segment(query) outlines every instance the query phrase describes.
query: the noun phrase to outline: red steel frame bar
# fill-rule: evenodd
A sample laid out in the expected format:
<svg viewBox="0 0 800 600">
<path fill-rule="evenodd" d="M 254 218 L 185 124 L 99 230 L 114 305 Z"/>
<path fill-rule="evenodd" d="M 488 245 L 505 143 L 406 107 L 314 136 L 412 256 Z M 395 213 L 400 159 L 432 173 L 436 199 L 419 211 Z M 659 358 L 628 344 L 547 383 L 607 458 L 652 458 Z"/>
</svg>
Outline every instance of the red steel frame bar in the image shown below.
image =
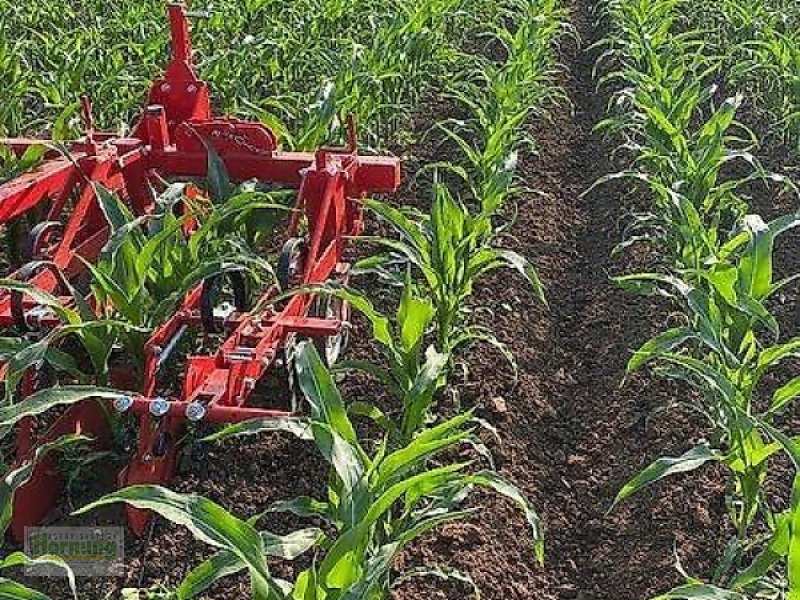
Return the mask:
<svg viewBox="0 0 800 600">
<path fill-rule="evenodd" d="M 288 237 L 297 235 L 300 211 L 305 215 L 308 226 L 301 284 L 323 283 L 346 273 L 347 265 L 341 261 L 348 237 L 361 232 L 363 217 L 359 199 L 370 193 L 395 191 L 400 183 L 400 166 L 397 158 L 358 156 L 352 123 L 347 148 L 323 148 L 314 153 L 280 151 L 275 134 L 262 124 L 211 115 L 209 86 L 196 77 L 185 6 L 169 5 L 173 57 L 162 78 L 152 83 L 146 110 L 128 139 L 95 132 L 89 102 L 84 102 L 85 137 L 70 145 L 68 157 L 51 150 L 40 168 L 0 186 L 0 224 L 50 202 L 49 219 L 66 221 L 63 235 L 52 256 L 52 262 L 71 280 L 84 269 L 83 260 L 95 261 L 108 238 L 108 227 L 96 196 L 96 185 L 103 185 L 126 200 L 137 215 L 150 211 L 153 204 L 148 182 L 153 173 L 163 178 L 203 177 L 207 174 L 208 144 L 220 155 L 233 181 L 256 180 L 298 187 L 296 210 L 288 226 Z M 291 414 L 247 405 L 252 393 L 292 334 L 323 337 L 336 334 L 342 327 L 341 314 L 330 318 L 307 316 L 314 297 L 308 294 L 295 294 L 280 308 L 267 308 L 257 313 L 235 314 L 226 323 L 232 330 L 213 355 L 188 356 L 180 398 L 155 398 L 161 356 L 186 327 L 198 327 L 202 286 L 197 286 L 171 318 L 153 333 L 146 345 L 145 383 L 126 408 L 140 420 L 137 448 L 119 478 L 119 484 L 168 483 L 175 471 L 180 433 L 190 411 L 202 407 L 202 418 L 212 423 L 230 423 L 252 418 Z M 64 487 L 53 456 L 42 460 L 30 481 L 16 495 L 12 533 L 21 540 L 24 526 L 41 521 Z M 94 436 L 100 446 L 110 441 L 105 408 L 91 400 L 69 408 L 36 443 L 42 444 L 74 430 Z M 56 293 L 60 284 L 50 270 L 42 269 L 28 281 L 41 290 Z M 9 294 L 0 292 L 0 328 L 15 324 Z M 130 509 L 128 519 L 135 533 L 142 533 L 149 515 Z M 35 447 L 30 439 L 22 439 L 17 464 L 30 459 Z M 20 153 L 38 140 L 16 139 L 0 141 Z M 58 326 L 55 316 L 43 316 L 37 325 L 44 328 Z M 36 307 L 36 301 L 26 296 L 23 303 L 26 310 Z M 278 291 L 272 286 L 261 299 L 268 302 Z M 78 196 L 68 217 L 66 207 L 71 196 Z"/>
</svg>

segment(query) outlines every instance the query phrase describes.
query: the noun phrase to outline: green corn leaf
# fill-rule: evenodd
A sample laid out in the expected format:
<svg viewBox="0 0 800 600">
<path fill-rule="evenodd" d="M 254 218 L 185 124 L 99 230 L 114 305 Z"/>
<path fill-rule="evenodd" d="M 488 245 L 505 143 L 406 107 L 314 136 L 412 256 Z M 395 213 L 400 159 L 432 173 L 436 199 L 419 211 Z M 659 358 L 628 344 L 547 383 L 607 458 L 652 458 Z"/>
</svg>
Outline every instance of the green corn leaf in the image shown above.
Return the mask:
<svg viewBox="0 0 800 600">
<path fill-rule="evenodd" d="M 472 418 L 471 413 L 464 413 L 435 426 L 424 430 L 405 446 L 391 453 L 375 465 L 373 486 L 378 489 L 382 489 L 391 482 L 396 482 L 410 472 L 416 471 L 425 464 L 425 460 L 437 453 L 454 446 L 467 439 L 470 431 L 463 428 Z"/>
<path fill-rule="evenodd" d="M 785 408 L 787 404 L 800 395 L 800 376 L 797 376 L 774 392 L 769 412 L 773 414 L 781 412 Z"/>
<path fill-rule="evenodd" d="M 180 494 L 159 486 L 147 485 L 136 485 L 111 493 L 77 510 L 72 514 L 82 514 L 101 506 L 123 502 L 136 508 L 154 511 L 171 522 L 188 528 L 197 539 L 217 548 L 228 550 L 247 565 L 252 577 L 256 579 L 255 589 L 264 590 L 265 594 L 260 600 L 282 600 L 283 596 L 281 589 L 269 574 L 263 541 L 253 526 L 237 518 L 215 503 L 201 496 Z"/>
<path fill-rule="evenodd" d="M 274 502 L 268 507 L 266 512 L 283 512 L 290 513 L 303 518 L 320 517 L 329 520 L 331 513 L 331 507 L 328 503 L 317 500 L 307 496 L 299 496 L 293 499 Z"/>
<path fill-rule="evenodd" d="M 709 387 L 718 391 L 725 399 L 727 403 L 731 405 L 735 404 L 737 396 L 736 389 L 730 381 L 721 373 L 708 364 L 693 357 L 680 354 L 669 353 L 665 353 L 660 356 L 664 361 L 681 367 L 701 378 Z"/>
<path fill-rule="evenodd" d="M 405 394 L 403 401 L 404 405 L 402 429 L 403 435 L 408 439 L 424 425 L 426 418 L 429 414 L 434 395 L 441 385 L 444 374 L 449 362 L 449 354 L 441 353 L 430 347 L 426 353 L 426 360 L 415 377 L 411 387 Z"/>
<path fill-rule="evenodd" d="M 371 420 L 380 426 L 391 435 L 395 431 L 395 426 L 391 419 L 378 407 L 368 402 L 362 401 L 356 401 L 350 403 L 347 408 L 349 415 L 359 416 L 367 418 Z"/>
<path fill-rule="evenodd" d="M 516 270 L 523 275 L 530 285 L 536 297 L 547 307 L 547 303 L 544 288 L 535 269 L 526 258 L 513 251 L 504 249 L 496 249 L 497 256 L 502 260 L 510 267 Z"/>
<path fill-rule="evenodd" d="M 544 528 L 540 517 L 519 489 L 494 471 L 483 471 L 469 476 L 465 479 L 470 483 L 490 488 L 514 502 L 522 510 L 533 535 L 535 556 L 540 564 L 544 564 L 545 549 L 544 544 Z"/>
<path fill-rule="evenodd" d="M 800 215 L 795 214 L 782 217 L 771 222 L 767 225 L 753 215 L 748 224 L 753 236 L 741 261 L 740 271 L 742 276 L 740 280 L 745 287 L 755 299 L 762 299 L 768 295 L 772 289 L 773 283 L 773 250 L 775 238 L 780 234 L 792 228 L 800 226 Z"/>
<path fill-rule="evenodd" d="M 80 316 L 74 311 L 63 306 L 57 297 L 36 287 L 31 284 L 10 279 L 0 279 L 0 289 L 22 292 L 24 295 L 28 296 L 38 304 L 52 309 L 55 314 L 66 323 L 74 324 L 80 322 Z"/>
<path fill-rule="evenodd" d="M 513 353 L 508 346 L 503 343 L 487 328 L 479 326 L 468 326 L 460 330 L 452 339 L 451 345 L 453 352 L 464 347 L 468 347 L 473 344 L 482 342 L 488 344 L 500 353 L 507 361 L 513 372 L 514 381 L 518 378 L 519 369 L 517 361 Z"/>
<path fill-rule="evenodd" d="M 675 588 L 665 594 L 654 597 L 650 600 L 748 600 L 747 597 L 737 592 L 727 590 L 711 585 L 699 583 L 693 583 L 684 585 Z"/>
<path fill-rule="evenodd" d="M 357 577 L 352 568 L 353 549 L 362 547 L 369 534 L 370 527 L 380 518 L 402 497 L 408 494 L 418 497 L 422 494 L 431 494 L 462 481 L 464 476 L 461 472 L 466 465 L 462 464 L 454 464 L 429 470 L 409 477 L 393 485 L 373 501 L 364 517 L 344 532 L 329 549 L 318 571 L 326 582 L 330 579 L 334 582 L 333 587 L 341 587 L 348 581 L 352 581 Z"/>
<path fill-rule="evenodd" d="M 56 386 L 51 388 L 43 389 L 25 398 L 23 402 L 7 406 L 0 407 L 0 437 L 4 437 L 18 421 L 26 417 L 39 415 L 57 406 L 66 406 L 90 399 L 111 400 L 120 396 L 121 392 L 104 388 L 89 386 Z"/>
<path fill-rule="evenodd" d="M 299 439 L 306 440 L 312 440 L 311 424 L 307 419 L 299 417 L 267 417 L 248 420 L 228 425 L 216 432 L 200 439 L 199 442 L 214 442 L 233 437 L 248 435 L 258 435 L 263 433 L 280 431 L 290 433 Z"/>
<path fill-rule="evenodd" d="M 354 428 L 348 417 L 346 408 L 329 372 L 325 367 L 312 343 L 303 342 L 298 345 L 296 361 L 298 380 L 302 390 L 312 407 L 312 419 L 326 425 L 342 439 L 354 448 L 358 449 L 361 456 L 365 456 L 361 448 Z"/>
<path fill-rule="evenodd" d="M 120 200 L 118 196 L 102 185 L 93 183 L 92 185 L 100 207 L 103 212 L 110 227 L 112 235 L 119 229 L 125 227 L 126 224 L 134 220 L 134 216 L 124 203 Z"/>
<path fill-rule="evenodd" d="M 247 565 L 232 552 L 225 550 L 221 550 L 210 558 L 198 565 L 189 572 L 175 591 L 178 600 L 187 600 L 196 596 L 204 591 L 219 579 L 238 573 L 246 569 Z M 266 555 L 289 560 L 293 560 L 315 546 L 323 536 L 322 531 L 314 527 L 296 531 L 284 536 L 279 536 L 266 531 L 260 533 L 264 546 Z"/>
<path fill-rule="evenodd" d="M 644 363 L 659 356 L 663 353 L 672 351 L 688 340 L 693 338 L 695 335 L 688 327 L 679 327 L 670 329 L 659 334 L 650 339 L 637 350 L 628 362 L 627 370 L 631 372 L 638 370 Z"/>
<path fill-rule="evenodd" d="M 409 274 L 407 274 L 397 311 L 397 320 L 400 332 L 400 340 L 405 354 L 412 354 L 416 357 L 419 348 L 435 314 L 434 306 L 430 299 L 416 296 L 413 290 L 413 285 Z"/>
<path fill-rule="evenodd" d="M 702 444 L 691 449 L 679 457 L 666 457 L 657 459 L 621 488 L 616 497 L 609 511 L 613 510 L 618 504 L 640 490 L 670 475 L 688 472 L 699 468 L 708 462 L 721 460 L 719 454 L 706 445 Z"/>
<path fill-rule="evenodd" d="M 428 241 L 420 230 L 419 225 L 409 218 L 401 211 L 385 203 L 372 199 L 368 199 L 363 202 L 367 208 L 392 225 L 417 251 L 424 261 L 429 259 L 430 245 Z"/>
<path fill-rule="evenodd" d="M 758 369 L 762 371 L 775 365 L 785 358 L 800 356 L 800 337 L 796 337 L 788 342 L 780 344 L 764 349 L 759 356 L 757 365 Z"/>
<path fill-rule="evenodd" d="M 753 560 L 747 568 L 738 574 L 731 582 L 731 588 L 738 590 L 743 589 L 765 576 L 780 560 L 786 556 L 789 550 L 790 535 L 789 528 L 790 515 L 786 513 L 777 516 L 775 528 L 767 545 Z"/>
<path fill-rule="evenodd" d="M 359 370 L 373 377 L 391 389 L 393 389 L 398 396 L 402 394 L 402 391 L 398 389 L 396 383 L 388 370 L 369 361 L 356 359 L 345 359 L 339 361 L 331 367 L 332 372 L 337 372 L 349 370 Z"/>
<path fill-rule="evenodd" d="M 435 578 L 445 582 L 454 582 L 469 587 L 475 599 L 480 600 L 481 596 L 480 590 L 473 578 L 467 573 L 457 569 L 447 566 L 439 566 L 431 568 L 419 567 L 405 571 L 392 580 L 392 588 L 397 587 L 410 580 L 420 578 Z"/>
<path fill-rule="evenodd" d="M 11 580 L 0 577 L 0 598 L 3 600 L 51 600 L 51 597 L 45 594 Z"/>
</svg>

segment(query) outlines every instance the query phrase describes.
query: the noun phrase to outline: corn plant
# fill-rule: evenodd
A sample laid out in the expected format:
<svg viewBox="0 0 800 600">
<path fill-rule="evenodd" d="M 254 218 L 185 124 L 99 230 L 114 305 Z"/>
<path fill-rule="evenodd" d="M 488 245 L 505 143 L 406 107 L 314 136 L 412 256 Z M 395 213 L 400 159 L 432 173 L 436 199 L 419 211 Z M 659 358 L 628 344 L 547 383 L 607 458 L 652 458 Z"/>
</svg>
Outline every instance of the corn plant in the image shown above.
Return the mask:
<svg viewBox="0 0 800 600">
<path fill-rule="evenodd" d="M 472 294 L 474 286 L 480 277 L 501 267 L 510 267 L 522 275 L 540 301 L 545 302 L 543 289 L 535 269 L 524 257 L 513 251 L 497 246 L 491 216 L 483 212 L 474 215 L 441 184 L 435 184 L 430 214 L 411 213 L 394 208 L 375 200 L 368 200 L 365 205 L 394 229 L 400 239 L 378 236 L 364 236 L 364 241 L 377 243 L 388 251 L 384 254 L 369 258 L 356 265 L 357 269 L 374 271 L 401 284 L 405 275 L 398 274 L 397 265 L 402 265 L 400 273 L 405 273 L 409 266 L 420 274 L 418 290 L 428 297 L 433 307 L 438 350 L 449 354 L 461 346 L 476 341 L 489 341 L 497 346 L 502 346 L 488 330 L 468 325 L 466 301 Z"/>
<path fill-rule="evenodd" d="M 64 306 L 58 298 L 31 285 L 14 280 L 2 279 L 0 283 L 0 288 L 32 297 L 37 303 L 59 318 L 61 324 L 37 338 L 32 338 L 21 335 L 0 338 L 0 357 L 7 363 L 4 379 L 4 403 L 11 403 L 15 400 L 20 382 L 28 369 L 41 369 L 45 364 L 81 383 L 86 383 L 93 380 L 102 385 L 107 384 L 109 375 L 109 359 L 116 340 L 121 336 L 143 332 L 130 323 L 109 318 L 98 318 L 81 294 L 68 284 L 69 291 L 73 306 Z M 61 347 L 70 340 L 76 340 L 88 360 L 85 364 L 77 362 L 73 355 Z"/>
<path fill-rule="evenodd" d="M 210 214 L 175 216 L 175 206 L 183 198 L 184 184 L 175 184 L 157 198 L 155 213 L 136 218 L 119 198 L 98 187 L 98 199 L 110 225 L 110 236 L 96 264 L 84 263 L 92 276 L 92 289 L 94 297 L 107 312 L 135 327 L 122 333 L 121 340 L 127 351 L 141 363 L 144 343 L 149 332 L 170 316 L 188 291 L 206 279 L 234 271 L 243 273 L 257 285 L 272 273 L 270 265 L 250 248 L 243 236 L 237 233 L 235 225 L 240 216 L 249 217 L 254 210 L 280 209 L 284 206 L 264 201 L 254 191 L 229 198 L 227 203 L 211 209 Z M 204 219 L 187 238 L 185 231 L 189 219 Z"/>
<path fill-rule="evenodd" d="M 325 553 L 298 576 L 279 598 L 340 599 L 378 599 L 387 597 L 393 558 L 410 542 L 440 524 L 464 518 L 473 511 L 459 507 L 473 486 L 488 487 L 508 497 L 521 507 L 533 532 L 535 555 L 540 561 L 544 555 L 540 521 L 520 491 L 492 471 L 469 472 L 466 464 L 429 465 L 433 458 L 472 439 L 470 413 L 460 415 L 431 428 L 423 429 L 405 446 L 389 452 L 385 438 L 372 456 L 360 440 L 330 374 L 311 343 L 303 342 L 299 350 L 298 363 L 299 382 L 311 408 L 308 427 L 286 427 L 270 419 L 230 426 L 211 438 L 218 439 L 232 435 L 278 429 L 288 430 L 304 439 L 310 434 L 331 469 L 327 500 L 301 497 L 270 506 L 269 512 L 291 512 L 300 516 L 323 519 L 334 533 L 320 548 Z M 203 584 L 192 591 L 197 594 L 216 578 L 247 568 L 248 564 L 240 557 L 234 569 L 228 562 L 223 570 L 218 555 L 197 569 L 203 569 Z M 179 589 L 187 590 L 198 577 L 193 571 Z"/>
<path fill-rule="evenodd" d="M 710 421 L 713 434 L 710 446 L 705 441 L 677 459 L 660 459 L 643 471 L 620 492 L 617 502 L 665 475 L 696 469 L 709 461 L 719 461 L 727 466 L 734 482 L 730 509 L 739 542 L 744 544 L 759 511 L 765 511 L 768 523 L 772 518 L 762 494 L 770 459 L 781 447 L 776 443 L 770 444 L 755 421 L 757 389 L 765 374 L 787 358 L 800 356 L 800 338 L 769 344 L 762 342 L 765 333 L 777 338 L 779 326 L 764 304 L 772 295 L 798 276 L 774 282 L 772 259 L 775 238 L 786 230 L 800 225 L 800 215 L 791 215 L 766 224 L 757 217 L 749 217 L 746 229 L 723 246 L 717 262 L 699 270 L 685 281 L 677 277 L 650 273 L 624 276 L 616 281 L 627 289 L 640 293 L 657 293 L 677 299 L 686 317 L 686 324 L 658 334 L 635 353 L 628 367 L 634 371 L 647 361 L 656 361 L 667 376 L 683 380 L 700 393 L 701 404 L 697 410 Z M 760 418 L 768 422 L 800 395 L 800 380 L 796 377 L 775 391 L 770 407 Z"/>
<path fill-rule="evenodd" d="M 100 506 L 123 502 L 137 508 L 151 510 L 174 523 L 187 527 L 196 538 L 218 549 L 218 553 L 209 562 L 214 571 L 210 572 L 206 562 L 193 572 L 191 581 L 197 590 L 193 594 L 184 587 L 178 589 L 178 598 L 189 598 L 206 587 L 222 574 L 229 574 L 244 570 L 249 571 L 251 582 L 251 597 L 256 600 L 284 599 L 287 585 L 270 574 L 268 560 L 270 556 L 294 557 L 302 553 L 313 545 L 321 534 L 318 530 L 306 530 L 283 537 L 267 532 L 259 532 L 255 527 L 257 518 L 245 521 L 233 515 L 217 504 L 201 496 L 180 494 L 158 486 L 140 485 L 126 488 L 105 496 L 78 510 L 76 514 L 84 513 Z"/>
<path fill-rule="evenodd" d="M 311 286 L 298 289 L 295 293 L 309 293 L 340 298 L 365 317 L 371 326 L 374 341 L 379 344 L 386 366 L 378 365 L 366 360 L 348 359 L 338 362 L 334 367 L 337 371 L 355 369 L 367 373 L 385 385 L 392 396 L 401 402 L 395 417 L 385 414 L 377 405 L 366 402 L 355 402 L 348 406 L 349 413 L 365 416 L 375 421 L 387 431 L 392 445 L 408 443 L 412 438 L 432 417 L 431 412 L 436 395 L 445 386 L 445 378 L 449 364 L 449 356 L 437 351 L 433 345 L 426 345 L 426 338 L 430 332 L 435 313 L 431 299 L 419 293 L 407 272 L 394 320 L 379 311 L 364 294 L 354 289 L 330 283 L 323 286 Z"/>
</svg>

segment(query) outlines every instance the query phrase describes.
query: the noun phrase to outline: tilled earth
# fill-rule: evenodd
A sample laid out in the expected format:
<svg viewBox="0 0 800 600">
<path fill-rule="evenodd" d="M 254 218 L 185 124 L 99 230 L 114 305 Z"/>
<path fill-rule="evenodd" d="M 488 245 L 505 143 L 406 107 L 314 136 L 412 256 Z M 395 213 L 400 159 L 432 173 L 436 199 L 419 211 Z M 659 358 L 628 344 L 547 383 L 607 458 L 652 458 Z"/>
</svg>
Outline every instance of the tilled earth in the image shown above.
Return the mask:
<svg viewBox="0 0 800 600">
<path fill-rule="evenodd" d="M 502 443 L 493 447 L 499 468 L 531 498 L 547 525 L 546 565 L 537 565 L 524 519 L 511 504 L 487 492 L 475 495 L 476 514 L 467 522 L 448 525 L 417 543 L 401 557 L 396 568 L 449 565 L 471 575 L 485 597 L 507 600 L 581 599 L 642 600 L 679 582 L 675 556 L 689 573 L 706 574 L 720 556 L 726 539 L 724 479 L 712 468 L 656 486 L 607 513 L 618 488 L 642 466 L 663 454 L 679 454 L 703 436 L 702 424 L 684 411 L 656 411 L 688 394 L 687 390 L 638 374 L 625 377 L 625 364 L 632 350 L 664 326 L 670 314 L 668 305 L 624 294 L 611 283 L 608 276 L 648 266 L 654 258 L 641 251 L 611 257 L 625 215 L 626 191 L 613 184 L 582 195 L 598 177 L 621 167 L 610 162 L 614 143 L 592 131 L 606 110 L 607 97 L 596 89 L 591 72 L 596 56 L 585 49 L 598 38 L 592 0 L 572 0 L 570 16 L 583 42 L 563 48 L 565 75 L 562 81 L 573 107 L 554 110 L 552 120 L 531 123 L 539 154 L 525 157 L 520 168 L 530 192 L 518 196 L 518 215 L 506 237 L 507 245 L 525 254 L 537 267 L 548 291 L 549 308 L 539 306 L 522 281 L 504 272 L 485 280 L 476 294 L 476 304 L 488 308 L 474 317 L 492 328 L 513 351 L 520 366 L 517 381 L 501 357 L 486 348 L 477 348 L 464 360 L 468 368 L 456 385 L 463 405 L 473 406 L 498 429 Z M 275 501 L 301 494 L 322 495 L 326 469 L 312 446 L 278 435 L 219 445 L 175 481 L 175 490 L 201 493 L 240 515 L 250 516 Z M 129 540 L 126 578 L 81 582 L 84 598 L 100 598 L 124 586 L 173 586 L 209 552 L 186 532 L 159 520 L 145 540 Z M 394 590 L 395 599 L 459 599 L 470 595 L 468 586 L 434 579 L 417 579 Z M 214 587 L 208 599 L 246 598 L 248 586 L 244 577 L 232 577 Z M 412 147 L 405 177 L 410 182 L 416 165 L 442 158 L 441 151 L 429 144 Z M 368 380 L 353 378 L 341 386 L 350 399 L 379 397 L 383 392 Z M 350 353 L 373 356 L 363 324 L 357 325 Z M 798 267 L 796 235 L 784 241 L 781 268 Z M 448 114 L 448 106 L 439 104 L 417 124 L 420 132 Z M 422 205 L 428 200 L 408 184 L 397 201 Z M 756 197 L 755 204 L 769 216 L 791 208 L 787 203 L 779 207 Z M 93 516 L 95 522 L 119 522 L 120 512 L 115 509 Z M 264 523 L 277 532 L 299 524 L 288 519 Z M 274 571 L 290 577 L 292 566 L 279 564 Z M 784 321 L 796 328 L 787 307 Z M 771 158 L 780 167 L 783 156 Z"/>
</svg>

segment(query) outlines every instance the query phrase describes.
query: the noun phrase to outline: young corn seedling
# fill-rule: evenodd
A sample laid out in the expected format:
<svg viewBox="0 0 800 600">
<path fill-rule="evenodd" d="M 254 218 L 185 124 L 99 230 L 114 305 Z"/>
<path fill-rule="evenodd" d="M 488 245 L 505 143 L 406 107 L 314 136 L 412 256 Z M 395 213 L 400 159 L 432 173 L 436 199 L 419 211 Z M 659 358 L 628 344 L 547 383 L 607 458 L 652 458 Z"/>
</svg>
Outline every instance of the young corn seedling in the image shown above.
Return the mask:
<svg viewBox="0 0 800 600">
<path fill-rule="evenodd" d="M 744 545 L 759 511 L 763 511 L 767 522 L 773 521 L 763 497 L 763 483 L 767 473 L 770 457 L 780 450 L 780 445 L 766 441 L 764 432 L 751 417 L 756 414 L 757 389 L 765 374 L 787 358 L 800 356 L 800 337 L 770 345 L 761 341 L 763 331 L 778 337 L 777 322 L 764 305 L 771 296 L 798 276 L 774 282 L 772 259 L 775 238 L 784 231 L 800 225 L 800 215 L 791 215 L 766 224 L 757 217 L 747 218 L 745 229 L 724 245 L 716 262 L 692 274 L 687 280 L 651 273 L 619 277 L 616 281 L 625 288 L 638 293 L 657 293 L 677 298 L 687 319 L 685 324 L 657 335 L 641 347 L 630 360 L 629 369 L 634 371 L 647 361 L 656 361 L 666 376 L 683 380 L 699 392 L 701 401 L 698 411 L 709 420 L 713 433 L 711 445 L 703 442 L 679 458 L 659 459 L 626 485 L 617 497 L 617 502 L 645 486 L 667 475 L 695 469 L 710 461 L 722 462 L 729 469 L 734 483 L 731 498 L 731 515 L 740 545 Z M 758 417 L 768 423 L 800 395 L 800 379 L 795 378 L 775 391 L 769 409 Z"/>
<path fill-rule="evenodd" d="M 42 335 L 35 337 L 21 335 L 0 338 L 0 357 L 7 363 L 3 379 L 5 404 L 12 404 L 16 401 L 19 387 L 26 372 L 30 369 L 40 370 L 46 368 L 65 374 L 72 380 L 82 383 L 87 383 L 92 380 L 101 385 L 107 384 L 110 373 L 109 360 L 114 344 L 123 336 L 142 332 L 134 326 L 123 321 L 97 317 L 82 295 L 64 280 L 74 305 L 70 307 L 62 305 L 59 299 L 26 283 L 8 279 L 0 281 L 0 288 L 32 297 L 38 303 L 59 318 L 61 324 Z M 79 362 L 72 353 L 65 350 L 64 346 L 72 342 L 77 342 L 85 360 Z"/>
<path fill-rule="evenodd" d="M 291 584 L 275 577 L 270 573 L 268 562 L 270 557 L 295 558 L 310 549 L 323 537 L 320 530 L 312 528 L 297 531 L 285 536 L 279 536 L 267 531 L 258 531 L 255 527 L 261 515 L 245 520 L 240 519 L 217 504 L 201 496 L 180 494 L 159 486 L 137 485 L 109 494 L 75 512 L 81 514 L 105 505 L 124 502 L 134 507 L 153 511 L 173 523 L 187 527 L 195 538 L 218 549 L 216 554 L 193 570 L 172 597 L 187 599 L 199 594 L 220 577 L 247 570 L 251 580 L 251 599 L 256 600 L 283 600 L 291 597 Z"/>
<path fill-rule="evenodd" d="M 386 430 L 392 447 L 409 442 L 413 437 L 431 418 L 431 412 L 437 393 L 444 387 L 450 356 L 437 351 L 433 345 L 426 345 L 426 338 L 431 330 L 435 314 L 433 303 L 430 298 L 420 293 L 407 272 L 394 319 L 378 311 L 367 297 L 357 290 L 332 284 L 302 288 L 298 291 L 340 298 L 365 317 L 370 323 L 374 340 L 379 344 L 386 367 L 364 360 L 355 359 L 339 361 L 334 367 L 337 371 L 351 369 L 360 370 L 377 379 L 387 387 L 391 395 L 401 403 L 396 412 L 387 414 L 374 404 L 366 402 L 355 402 L 348 406 L 348 412 L 370 418 Z"/>
<path fill-rule="evenodd" d="M 494 237 L 494 228 L 491 216 L 481 212 L 474 215 L 441 184 L 434 184 L 431 214 L 409 214 L 374 200 L 366 201 L 366 207 L 387 222 L 398 233 L 399 239 L 376 236 L 365 236 L 363 240 L 376 243 L 386 248 L 387 252 L 357 264 L 355 269 L 376 271 L 384 277 L 402 284 L 408 267 L 419 273 L 418 290 L 428 296 L 433 308 L 438 351 L 450 354 L 462 345 L 478 341 L 488 341 L 498 347 L 503 347 L 488 330 L 468 325 L 466 303 L 480 277 L 501 267 L 511 267 L 522 275 L 540 301 L 545 302 L 543 288 L 534 268 L 524 257 L 513 251 L 497 246 Z M 402 276 L 398 272 L 397 265 L 401 265 Z"/>
</svg>

